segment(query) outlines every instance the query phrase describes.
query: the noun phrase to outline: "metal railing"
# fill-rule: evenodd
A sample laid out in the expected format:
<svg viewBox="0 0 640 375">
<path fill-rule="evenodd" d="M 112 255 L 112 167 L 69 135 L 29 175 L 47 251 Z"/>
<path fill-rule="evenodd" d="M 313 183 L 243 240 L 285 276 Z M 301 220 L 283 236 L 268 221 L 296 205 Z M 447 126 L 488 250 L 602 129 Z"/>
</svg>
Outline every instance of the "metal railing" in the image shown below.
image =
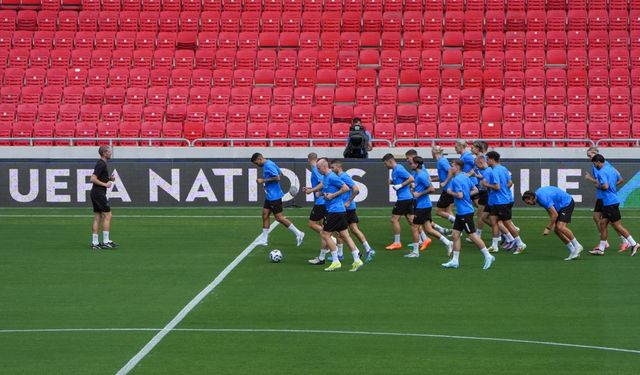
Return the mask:
<svg viewBox="0 0 640 375">
<path fill-rule="evenodd" d="M 125 142 L 139 142 L 141 146 L 153 146 L 153 143 L 158 143 L 162 141 L 179 142 L 182 144 L 186 144 L 187 147 L 191 147 L 191 141 L 185 138 L 160 138 L 154 137 L 150 138 L 146 137 L 126 138 L 115 137 L 111 138 L 99 137 L 39 137 L 0 137 L 0 141 L 30 142 L 28 146 L 36 146 L 33 142 L 44 141 L 53 141 L 54 144 L 61 145 L 60 142 L 69 142 L 69 146 L 77 145 L 77 142 L 99 142 L 103 144 L 106 142 L 110 147 L 114 145 L 114 143 Z"/>
<path fill-rule="evenodd" d="M 497 142 L 501 143 L 503 147 L 507 143 L 511 143 L 511 148 L 520 147 L 519 144 L 531 142 L 541 143 L 542 142 L 551 144 L 551 147 L 555 147 L 559 143 L 575 143 L 588 144 L 591 146 L 596 146 L 595 142 L 589 139 L 564 139 L 556 138 L 558 139 L 542 138 L 473 138 L 474 141 L 479 140 L 488 142 L 489 144 Z M 437 145 L 439 143 L 454 143 L 459 139 L 465 139 L 465 137 L 460 137 L 458 138 L 438 138 L 396 139 L 393 143 L 393 147 L 397 147 L 398 143 L 416 143 L 421 142 L 431 143 L 432 147 Z"/>
<path fill-rule="evenodd" d="M 600 139 L 595 142 L 595 146 L 597 147 L 601 145 L 601 143 L 611 143 L 624 142 L 628 142 L 635 146 L 635 147 L 639 147 L 640 145 L 640 139 L 638 138 L 602 138 L 604 139 Z"/>
<path fill-rule="evenodd" d="M 340 143 L 346 145 L 348 141 L 344 138 L 270 138 L 198 138 L 191 142 L 192 146 L 196 146 L 198 144 L 208 142 L 221 142 L 228 143 L 230 147 L 234 147 L 234 144 L 239 142 L 243 143 L 268 142 L 268 147 L 273 147 L 274 143 L 278 143 L 283 142 L 287 143 L 296 142 L 309 142 L 309 146 L 313 147 L 314 143 Z M 388 147 L 393 147 L 393 142 L 386 139 L 372 139 L 369 141 L 377 143 L 382 142 L 386 143 Z"/>
</svg>

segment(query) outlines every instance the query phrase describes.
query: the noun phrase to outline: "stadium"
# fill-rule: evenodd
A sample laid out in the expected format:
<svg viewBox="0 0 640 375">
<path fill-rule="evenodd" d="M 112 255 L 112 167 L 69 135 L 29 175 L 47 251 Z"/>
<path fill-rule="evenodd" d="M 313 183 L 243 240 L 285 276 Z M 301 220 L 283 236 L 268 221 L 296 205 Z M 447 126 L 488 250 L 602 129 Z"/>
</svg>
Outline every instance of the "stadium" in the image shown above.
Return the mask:
<svg viewBox="0 0 640 375">
<path fill-rule="evenodd" d="M 640 292 L 638 282 L 640 225 L 640 0 L 0 0 L 0 370 L 1 374 L 478 374 L 633 374 L 640 368 Z"/>
</svg>

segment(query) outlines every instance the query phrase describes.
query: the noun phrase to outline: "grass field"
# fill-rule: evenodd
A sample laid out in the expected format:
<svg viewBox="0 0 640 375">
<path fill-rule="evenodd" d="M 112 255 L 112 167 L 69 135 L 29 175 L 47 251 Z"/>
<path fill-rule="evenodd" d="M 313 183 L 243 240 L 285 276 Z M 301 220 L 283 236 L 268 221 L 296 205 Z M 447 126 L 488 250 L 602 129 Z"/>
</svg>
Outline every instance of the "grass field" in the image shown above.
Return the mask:
<svg viewBox="0 0 640 375">
<path fill-rule="evenodd" d="M 520 257 L 501 251 L 493 268 L 483 272 L 481 253 L 464 242 L 460 270 L 442 270 L 440 264 L 447 260 L 444 247 L 437 241 L 418 259 L 404 259 L 401 252 L 386 252 L 382 249 L 392 240 L 387 209 L 360 209 L 361 226 L 379 255 L 356 274 L 342 270 L 329 274 L 305 262 L 318 254 L 318 237 L 308 230 L 303 247 L 295 248 L 293 235 L 279 225 L 272 232 L 269 248 L 257 247 L 138 364 L 132 374 L 423 374 L 427 373 L 560 374 L 636 374 L 640 365 L 640 287 L 640 260 L 616 253 L 618 238 L 610 239 L 613 247 L 604 258 L 584 255 L 576 261 L 564 262 L 567 251 L 555 237 L 540 235 L 547 220 L 542 209 L 516 211 L 516 220 L 529 247 Z M 88 249 L 91 216 L 87 209 L 0 209 L 0 374 L 114 374 L 251 243 L 260 232 L 259 209 L 116 209 L 111 236 L 121 249 L 95 252 Z M 598 239 L 589 211 L 577 211 L 572 226 L 585 247 L 592 247 Z M 640 239 L 639 211 L 625 210 L 626 225 Z M 287 210 L 299 228 L 306 228 L 307 209 Z M 271 248 L 282 249 L 285 258 L 281 264 L 269 263 L 266 255 Z M 409 229 L 403 225 L 403 242 L 409 242 Z"/>
</svg>

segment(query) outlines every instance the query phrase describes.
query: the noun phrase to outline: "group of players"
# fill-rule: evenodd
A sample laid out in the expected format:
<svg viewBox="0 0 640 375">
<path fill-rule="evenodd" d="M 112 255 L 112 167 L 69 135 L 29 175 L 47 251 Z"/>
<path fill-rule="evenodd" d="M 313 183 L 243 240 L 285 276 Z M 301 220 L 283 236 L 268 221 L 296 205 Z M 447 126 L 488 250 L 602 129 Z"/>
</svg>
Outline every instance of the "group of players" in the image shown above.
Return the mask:
<svg viewBox="0 0 640 375">
<path fill-rule="evenodd" d="M 477 246 L 485 257 L 483 269 L 489 269 L 495 261 L 494 253 L 498 252 L 501 240 L 502 247 L 519 255 L 528 247 L 520 237 L 519 229 L 512 221 L 513 195 L 511 173 L 501 162 L 500 153 L 489 150 L 486 142 L 474 141 L 469 150 L 465 141 L 458 141 L 454 146 L 459 158 L 448 161 L 441 146 L 431 148 L 432 157 L 436 163 L 437 174 L 433 180 L 440 183 L 441 193 L 436 205 L 435 214 L 452 223 L 452 229 L 444 228 L 433 221 L 430 194 L 436 190 L 427 171 L 425 160 L 414 150 L 407 151 L 405 155 L 410 171 L 396 161 L 392 154 L 386 154 L 381 161 L 391 171 L 389 183 L 396 193 L 396 199 L 391 218 L 394 240 L 385 250 L 393 251 L 402 249 L 401 234 L 401 220 L 404 215 L 411 228 L 412 238 L 411 251 L 404 257 L 415 258 L 432 243 L 430 236 L 442 241 L 451 260 L 441 265 L 446 268 L 458 268 L 463 232 L 467 233 L 467 240 Z M 353 258 L 352 273 L 374 258 L 375 252 L 358 226 L 355 198 L 359 193 L 358 186 L 344 170 L 340 160 L 329 160 L 312 153 L 307 156 L 311 170 L 311 186 L 302 188 L 306 194 L 314 194 L 314 205 L 309 218 L 309 226 L 321 236 L 320 254 L 308 263 L 321 266 L 327 261 L 332 262 L 324 271 L 333 271 L 341 268 L 344 243 L 348 245 Z M 634 256 L 640 247 L 622 224 L 616 187 L 624 182 L 619 172 L 593 147 L 586 152 L 593 164 L 592 171 L 584 176 L 597 190 L 597 199 L 593 215 L 601 241 L 590 253 L 601 256 L 609 246 L 607 229 L 610 224 L 621 238 L 620 253 L 630 249 Z M 548 211 L 550 221 L 543 231 L 544 236 L 554 232 L 570 251 L 565 260 L 576 259 L 584 249 L 568 226 L 575 206 L 573 199 L 566 191 L 554 186 L 547 186 L 521 194 L 523 201 L 529 205 L 540 205 Z M 282 191 L 278 182 L 281 174 L 279 168 L 260 154 L 254 154 L 251 160 L 255 165 L 263 168 L 264 175 L 256 182 L 264 183 L 267 194 L 263 211 L 263 234 L 258 243 L 267 245 L 270 213 L 296 235 L 299 247 L 304 236 L 282 213 Z M 492 234 L 491 244 L 488 248 L 480 237 L 485 225 L 489 226 Z M 354 234 L 365 248 L 365 261 L 360 258 L 361 254 L 350 234 Z"/>
</svg>

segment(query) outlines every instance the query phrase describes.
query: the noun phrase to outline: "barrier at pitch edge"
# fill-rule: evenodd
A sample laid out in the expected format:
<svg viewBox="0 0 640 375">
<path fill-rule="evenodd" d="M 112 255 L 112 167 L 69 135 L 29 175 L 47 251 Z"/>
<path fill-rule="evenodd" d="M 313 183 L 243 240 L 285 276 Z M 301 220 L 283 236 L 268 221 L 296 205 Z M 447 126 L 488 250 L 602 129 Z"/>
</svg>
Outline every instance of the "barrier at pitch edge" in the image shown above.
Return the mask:
<svg viewBox="0 0 640 375">
<path fill-rule="evenodd" d="M 264 196 L 263 188 L 255 182 L 262 172 L 251 164 L 247 158 L 224 161 L 201 160 L 122 160 L 114 159 L 108 165 L 118 178 L 109 193 L 110 201 L 113 207 L 129 206 L 134 207 L 208 207 L 261 206 Z M 0 207 L 90 207 L 89 192 L 92 186 L 89 181 L 96 159 L 82 161 L 50 160 L 45 161 L 15 160 L 0 161 Z M 578 207 L 593 207 L 596 191 L 592 184 L 584 179 L 584 174 L 592 169 L 589 161 L 525 160 L 511 161 L 505 160 L 504 164 L 512 173 L 516 206 L 522 206 L 520 195 L 525 191 L 548 185 L 557 185 L 572 194 Z M 396 199 L 395 192 L 388 184 L 389 172 L 379 160 L 345 160 L 344 168 L 360 186 L 360 194 L 355 200 L 363 207 L 390 207 Z M 625 184 L 618 189 L 623 208 L 640 208 L 640 168 L 635 160 L 610 160 L 626 180 Z M 287 192 L 292 184 L 298 187 L 310 186 L 310 172 L 305 160 L 275 160 L 282 169 L 284 176 L 281 182 L 283 191 Z M 302 206 L 311 206 L 313 198 L 300 192 L 294 197 L 285 194 L 284 201 L 289 202 L 295 199 L 295 203 Z M 435 178 L 435 161 L 428 160 L 429 173 Z M 434 203 L 438 198 L 439 192 L 431 196 Z"/>
</svg>

